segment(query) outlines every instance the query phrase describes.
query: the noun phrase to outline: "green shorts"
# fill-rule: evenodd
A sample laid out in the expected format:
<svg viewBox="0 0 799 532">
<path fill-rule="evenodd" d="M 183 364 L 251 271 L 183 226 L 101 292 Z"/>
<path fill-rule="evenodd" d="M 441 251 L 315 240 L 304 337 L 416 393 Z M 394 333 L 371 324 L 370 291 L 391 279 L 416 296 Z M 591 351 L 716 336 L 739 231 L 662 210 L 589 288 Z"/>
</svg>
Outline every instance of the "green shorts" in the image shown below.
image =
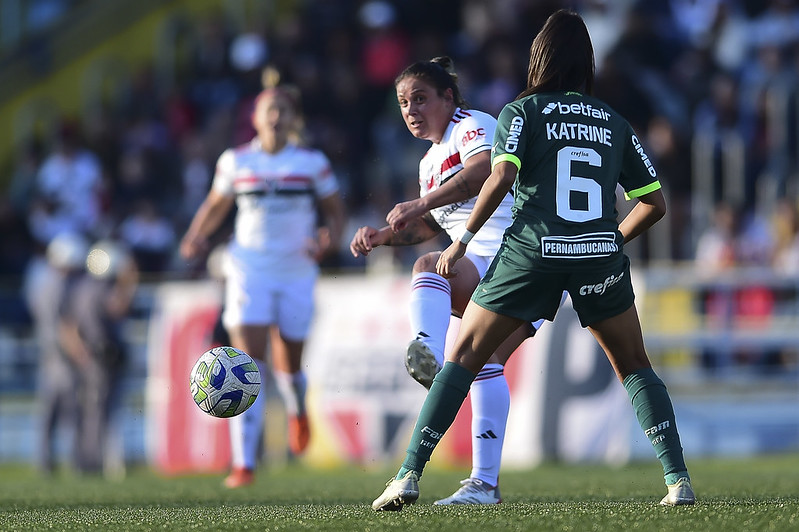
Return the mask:
<svg viewBox="0 0 799 532">
<path fill-rule="evenodd" d="M 523 268 L 510 262 L 500 251 L 478 285 L 472 297 L 473 302 L 490 311 L 530 322 L 542 319 L 553 320 L 561 302 L 563 290 L 568 291 L 574 308 L 583 327 L 620 314 L 627 310 L 633 305 L 634 295 L 630 274 L 630 261 L 626 255 L 620 254 L 614 257 L 599 259 L 590 259 L 591 267 L 587 269 L 585 261 L 579 267 L 569 268 L 565 263 L 562 268 L 553 268 L 549 265 L 538 268 L 534 262 Z"/>
</svg>

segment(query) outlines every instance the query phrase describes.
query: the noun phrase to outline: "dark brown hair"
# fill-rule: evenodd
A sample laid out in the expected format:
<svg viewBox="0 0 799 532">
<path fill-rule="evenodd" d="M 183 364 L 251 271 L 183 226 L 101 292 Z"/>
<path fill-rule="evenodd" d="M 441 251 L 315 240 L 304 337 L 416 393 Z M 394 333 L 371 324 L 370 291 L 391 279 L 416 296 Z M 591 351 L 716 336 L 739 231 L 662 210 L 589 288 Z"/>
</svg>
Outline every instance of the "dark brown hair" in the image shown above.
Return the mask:
<svg viewBox="0 0 799 532">
<path fill-rule="evenodd" d="M 573 90 L 592 95 L 595 69 L 593 48 L 588 31 L 582 18 L 573 11 L 562 9 L 551 15 L 533 41 L 531 46 L 526 89 L 516 98 L 519 99 L 536 93 Z"/>
<path fill-rule="evenodd" d="M 454 104 L 462 108 L 468 108 L 468 105 L 462 96 L 458 84 L 458 77 L 454 70 L 454 64 L 451 58 L 447 56 L 441 56 L 433 58 L 429 61 L 423 61 L 417 62 L 409 66 L 398 75 L 394 82 L 395 87 L 404 79 L 408 77 L 413 77 L 424 81 L 435 87 L 438 94 L 442 97 L 447 88 L 452 90 Z"/>
</svg>

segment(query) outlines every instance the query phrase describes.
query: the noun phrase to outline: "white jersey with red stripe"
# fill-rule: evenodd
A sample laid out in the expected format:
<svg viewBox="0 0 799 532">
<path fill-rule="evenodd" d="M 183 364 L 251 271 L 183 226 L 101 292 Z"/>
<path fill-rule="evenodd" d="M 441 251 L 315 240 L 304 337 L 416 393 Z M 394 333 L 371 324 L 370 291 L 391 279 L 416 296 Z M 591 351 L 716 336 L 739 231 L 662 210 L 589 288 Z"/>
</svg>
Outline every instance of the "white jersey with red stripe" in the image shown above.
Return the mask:
<svg viewBox="0 0 799 532">
<path fill-rule="evenodd" d="M 291 143 L 275 154 L 264 151 L 257 137 L 247 144 L 227 150 L 219 157 L 212 187 L 217 192 L 228 197 L 235 196 L 238 209 L 235 224 L 234 238 L 229 248 L 231 258 L 239 268 L 276 271 L 301 275 L 317 268 L 310 251 L 316 229 L 316 200 L 327 197 L 337 192 L 339 187 L 326 156 L 321 151 L 305 148 Z"/>
<path fill-rule="evenodd" d="M 477 110 L 466 110 L 457 108 L 440 142 L 432 145 L 420 162 L 419 171 L 420 195 L 423 197 L 436 189 L 463 169 L 466 160 L 479 152 L 490 150 L 497 122 L 491 115 Z M 508 193 L 496 210 L 477 233 L 468 245 L 469 252 L 483 256 L 493 256 L 499 248 L 504 231 L 511 223 L 512 196 Z M 476 196 L 467 200 L 435 208 L 430 211 L 435 220 L 447 233 L 453 241 L 459 238 L 464 232 L 468 218 L 476 202 Z"/>
</svg>

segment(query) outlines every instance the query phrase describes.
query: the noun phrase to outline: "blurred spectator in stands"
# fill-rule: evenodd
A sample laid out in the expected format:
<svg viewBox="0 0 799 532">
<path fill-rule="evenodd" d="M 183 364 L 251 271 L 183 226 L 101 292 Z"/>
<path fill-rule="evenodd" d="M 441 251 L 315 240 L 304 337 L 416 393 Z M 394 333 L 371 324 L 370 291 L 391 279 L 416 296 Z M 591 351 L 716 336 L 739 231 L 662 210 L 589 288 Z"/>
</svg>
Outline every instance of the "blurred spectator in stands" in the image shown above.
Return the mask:
<svg viewBox="0 0 799 532">
<path fill-rule="evenodd" d="M 669 204 L 668 220 L 671 238 L 670 246 L 671 260 L 689 260 L 693 256 L 691 228 L 691 170 L 689 153 L 690 147 L 688 140 L 667 118 L 661 115 L 656 115 L 650 120 L 646 134 L 647 151 L 657 171 Z"/>
<path fill-rule="evenodd" d="M 766 266 L 771 265 L 774 249 L 774 242 L 768 222 L 754 211 L 746 210 L 728 202 L 719 202 L 714 209 L 711 226 L 705 230 L 698 240 L 695 258 L 698 271 L 710 277 L 717 273 L 729 270 L 735 267 Z"/>
<path fill-rule="evenodd" d="M 120 383 L 127 354 L 127 348 L 122 331 L 124 320 L 128 316 L 138 283 L 138 274 L 135 263 L 122 245 L 112 241 L 100 241 L 92 247 L 86 259 L 86 272 L 65 288 L 60 301 L 58 313 L 59 325 L 59 341 L 72 360 L 78 361 L 80 385 L 79 389 L 80 427 L 78 442 L 78 469 L 85 473 L 119 474 L 122 461 L 118 459 L 113 465 L 110 458 L 109 438 L 113 414 L 119 405 L 121 388 Z"/>
<path fill-rule="evenodd" d="M 231 38 L 226 23 L 226 19 L 220 11 L 206 16 L 198 25 L 196 37 L 196 43 L 192 60 L 191 71 L 193 75 L 190 83 L 189 92 L 192 103 L 200 111 L 202 123 L 221 108 L 229 108 L 236 104 L 240 96 L 230 61 L 230 46 Z"/>
<path fill-rule="evenodd" d="M 37 404 L 39 428 L 36 456 L 37 466 L 43 474 L 50 474 L 54 472 L 58 463 L 57 455 L 58 443 L 64 436 L 70 441 L 68 462 L 75 468 L 78 464 L 78 444 L 80 417 L 78 394 L 80 386 L 79 375 L 80 361 L 72 358 L 69 353 L 61 348 L 59 337 L 59 304 L 67 286 L 76 282 L 83 274 L 89 243 L 82 235 L 74 233 L 62 233 L 53 237 L 46 249 L 46 259 L 35 259 L 30 263 L 23 288 L 23 295 L 33 319 L 35 336 L 39 351 L 37 392 Z"/>
<path fill-rule="evenodd" d="M 269 46 L 264 34 L 264 30 L 260 28 L 255 20 L 246 20 L 244 29 L 233 38 L 230 44 L 229 52 L 230 56 L 229 60 L 238 83 L 240 94 L 253 94 L 261 91 L 261 71 L 266 65 L 269 59 Z"/>
<path fill-rule="evenodd" d="M 36 191 L 36 179 L 42 160 L 42 145 L 36 141 L 31 141 L 21 148 L 10 178 L 7 195 L 0 195 L 0 233 L 3 237 L 0 241 L 0 277 L 9 276 L 22 276 L 30 258 L 35 253 L 43 251 L 43 246 L 35 247 L 28 225 L 28 218 Z M 9 322 L 13 314 L 18 312 L 18 309 L 0 310 L 0 321 Z M 17 320 L 22 316 L 16 315 Z"/>
<path fill-rule="evenodd" d="M 46 246 L 55 235 L 64 232 L 72 232 L 90 234 L 97 229 L 97 224 L 101 217 L 102 173 L 97 157 L 91 152 L 82 147 L 79 130 L 76 124 L 67 122 L 61 127 L 54 151 L 46 157 L 38 173 L 33 203 L 29 217 L 29 225 L 35 239 Z"/>
<path fill-rule="evenodd" d="M 518 78 L 518 73 L 524 70 L 519 67 L 518 54 L 514 53 L 515 48 L 510 41 L 497 39 L 489 43 L 483 55 L 488 71 L 484 79 L 476 88 L 477 98 L 475 108 L 481 109 L 495 117 L 497 117 L 505 104 L 515 99 L 524 86 L 524 80 Z"/>
<path fill-rule="evenodd" d="M 706 98 L 697 105 L 693 119 L 693 136 L 692 155 L 694 166 L 692 176 L 694 203 L 705 208 L 726 199 L 743 201 L 745 192 L 737 187 L 743 186 L 743 177 L 736 178 L 735 174 L 745 171 L 747 157 L 746 153 L 747 137 L 742 124 L 738 82 L 732 74 L 721 71 L 714 75 L 710 84 L 710 91 Z M 694 223 L 701 227 L 706 227 L 709 212 L 694 212 Z"/>
<path fill-rule="evenodd" d="M 740 222 L 739 210 L 734 206 L 725 202 L 720 202 L 714 208 L 710 225 L 700 236 L 697 243 L 695 254 L 695 264 L 697 271 L 708 277 L 712 277 L 714 274 L 732 269 L 736 264 L 736 240 Z"/>
<path fill-rule="evenodd" d="M 774 268 L 778 272 L 786 275 L 795 276 L 799 275 L 799 208 L 796 198 L 785 198 L 779 201 L 773 215 L 773 222 L 775 238 Z"/>
<path fill-rule="evenodd" d="M 119 237 L 130 249 L 140 271 L 148 274 L 165 272 L 171 259 L 176 237 L 175 231 L 171 220 L 159 213 L 157 205 L 150 198 L 142 198 L 137 201 L 131 214 L 123 220 L 119 227 Z"/>
<path fill-rule="evenodd" d="M 179 211 L 177 218 L 179 232 L 185 231 L 191 219 L 208 192 L 213 174 L 213 168 L 204 139 L 200 134 L 194 133 L 187 136 L 181 144 L 181 168 L 182 188 Z"/>
<path fill-rule="evenodd" d="M 765 267 L 771 264 L 773 252 L 773 240 L 767 223 L 752 211 L 747 212 L 725 201 L 716 205 L 713 216 L 713 223 L 699 238 L 696 253 L 696 270 L 708 284 L 703 297 L 703 303 L 707 326 L 714 328 L 740 329 L 764 326 L 774 311 L 775 295 L 770 287 L 753 283 L 737 283 L 736 269 L 748 267 Z M 759 365 L 769 368 L 777 358 L 778 352 L 774 350 L 747 349 L 732 345 L 717 345 L 703 349 L 701 361 L 705 368 L 715 371 L 737 365 Z"/>
<path fill-rule="evenodd" d="M 358 12 L 358 19 L 363 32 L 359 62 L 362 88 L 360 104 L 365 112 L 365 121 L 360 142 L 370 153 L 375 153 L 378 148 L 375 142 L 377 136 L 385 133 L 382 129 L 383 124 L 377 118 L 390 108 L 393 112 L 394 105 L 393 84 L 396 76 L 401 72 L 409 61 L 410 42 L 406 30 L 397 17 L 396 8 L 389 2 L 382 0 L 370 0 L 362 5 Z M 374 160 L 361 162 L 368 165 L 365 170 L 367 177 L 363 183 L 356 184 L 352 189 L 354 194 L 366 194 L 363 199 L 371 194 L 381 197 L 389 188 L 391 193 L 398 193 L 394 188 L 396 183 L 402 182 L 401 178 L 393 175 L 392 167 L 377 167 Z M 384 174 L 384 179 L 380 178 L 380 173 Z"/>
</svg>

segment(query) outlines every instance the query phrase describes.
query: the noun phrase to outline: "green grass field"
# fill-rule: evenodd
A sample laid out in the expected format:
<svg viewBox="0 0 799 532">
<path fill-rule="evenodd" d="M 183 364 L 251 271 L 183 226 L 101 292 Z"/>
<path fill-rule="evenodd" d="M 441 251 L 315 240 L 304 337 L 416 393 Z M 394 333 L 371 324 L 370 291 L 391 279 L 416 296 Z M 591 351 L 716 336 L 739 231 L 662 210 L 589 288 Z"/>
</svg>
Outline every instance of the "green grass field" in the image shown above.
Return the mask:
<svg viewBox="0 0 799 532">
<path fill-rule="evenodd" d="M 663 508 L 656 504 L 665 493 L 657 462 L 616 467 L 545 465 L 529 471 L 505 471 L 502 475 L 503 504 L 490 507 L 433 507 L 432 502 L 451 493 L 465 473 L 432 469 L 422 478 L 420 502 L 399 512 L 373 512 L 369 505 L 380 492 L 390 472 L 358 469 L 319 471 L 292 466 L 277 470 L 262 470 L 254 486 L 233 491 L 220 488 L 221 476 L 164 478 L 144 469 L 131 471 L 125 480 L 116 482 L 62 474 L 44 480 L 28 468 L 4 466 L 0 470 L 0 530 L 128 530 L 201 531 L 205 530 L 318 531 L 464 531 L 562 530 L 566 531 L 613 530 L 714 531 L 799 530 L 799 455 L 784 455 L 742 460 L 694 460 L 689 463 L 698 500 L 695 507 Z"/>
</svg>

